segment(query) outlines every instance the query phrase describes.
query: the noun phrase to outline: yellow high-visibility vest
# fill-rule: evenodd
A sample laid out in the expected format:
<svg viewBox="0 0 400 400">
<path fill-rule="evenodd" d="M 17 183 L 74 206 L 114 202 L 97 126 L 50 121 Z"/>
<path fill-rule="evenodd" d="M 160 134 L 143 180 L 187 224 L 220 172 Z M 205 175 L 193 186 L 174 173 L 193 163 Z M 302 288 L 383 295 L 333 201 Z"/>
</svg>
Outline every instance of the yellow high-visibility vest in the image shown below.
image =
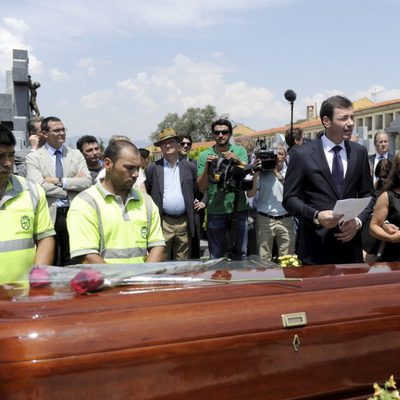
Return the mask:
<svg viewBox="0 0 400 400">
<path fill-rule="evenodd" d="M 56 235 L 50 218 L 48 206 L 46 199 L 45 193 L 40 186 L 21 177 L 15 175 L 11 175 L 6 187 L 6 191 L 0 201 L 0 284 L 9 283 L 19 283 L 26 284 L 31 267 L 34 263 L 36 254 L 36 241 L 49 236 Z"/>
<path fill-rule="evenodd" d="M 108 263 L 143 263 L 147 256 L 148 248 L 165 244 L 160 222 L 159 210 L 150 197 L 150 196 L 132 188 L 125 205 L 120 198 L 108 192 L 99 183 L 77 195 L 72 202 L 67 217 L 67 223 L 70 240 L 70 250 L 72 258 L 94 253 L 98 254 Z"/>
</svg>

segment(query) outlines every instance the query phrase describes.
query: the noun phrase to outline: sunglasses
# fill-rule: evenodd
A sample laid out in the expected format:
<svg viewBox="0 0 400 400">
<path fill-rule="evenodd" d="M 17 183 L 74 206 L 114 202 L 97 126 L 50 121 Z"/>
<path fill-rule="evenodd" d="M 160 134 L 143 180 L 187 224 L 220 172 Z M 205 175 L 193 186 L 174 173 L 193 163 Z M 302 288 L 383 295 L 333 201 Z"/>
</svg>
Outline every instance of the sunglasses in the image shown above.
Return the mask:
<svg viewBox="0 0 400 400">
<path fill-rule="evenodd" d="M 185 146 L 191 147 L 192 144 L 189 142 L 182 142 L 181 141 L 180 146 L 184 147 Z"/>
<path fill-rule="evenodd" d="M 226 135 L 230 134 L 230 131 L 228 130 L 222 130 L 220 131 L 213 131 L 213 134 L 219 136 L 217 135 L 223 134 L 221 135 Z"/>
</svg>

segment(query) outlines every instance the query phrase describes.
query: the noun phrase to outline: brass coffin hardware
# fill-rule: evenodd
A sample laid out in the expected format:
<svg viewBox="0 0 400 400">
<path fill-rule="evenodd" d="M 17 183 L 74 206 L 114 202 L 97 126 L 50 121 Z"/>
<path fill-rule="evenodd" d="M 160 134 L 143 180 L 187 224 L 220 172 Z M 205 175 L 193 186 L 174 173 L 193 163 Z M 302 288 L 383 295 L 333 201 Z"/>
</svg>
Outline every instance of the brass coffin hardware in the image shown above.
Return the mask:
<svg viewBox="0 0 400 400">
<path fill-rule="evenodd" d="M 307 325 L 307 320 L 306 313 L 304 312 L 298 312 L 300 313 L 283 314 L 281 315 L 282 319 L 282 323 L 284 328 L 289 328 L 303 326 Z"/>
<path fill-rule="evenodd" d="M 293 340 L 292 345 L 293 343 L 293 347 L 296 352 L 299 351 L 301 342 L 300 343 L 300 339 L 298 335 L 296 334 L 295 333 Z"/>
</svg>

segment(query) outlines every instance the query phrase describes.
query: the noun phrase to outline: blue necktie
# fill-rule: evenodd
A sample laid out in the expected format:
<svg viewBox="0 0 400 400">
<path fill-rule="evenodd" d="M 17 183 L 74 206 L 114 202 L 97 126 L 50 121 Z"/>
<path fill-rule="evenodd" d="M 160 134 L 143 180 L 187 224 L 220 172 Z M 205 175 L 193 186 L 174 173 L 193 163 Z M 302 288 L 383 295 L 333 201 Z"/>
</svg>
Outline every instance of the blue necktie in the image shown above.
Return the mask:
<svg viewBox="0 0 400 400">
<path fill-rule="evenodd" d="M 54 154 L 56 155 L 56 164 L 55 169 L 56 177 L 62 178 L 64 174 L 63 171 L 63 166 L 61 161 L 62 157 L 62 154 L 60 150 L 56 150 Z"/>
<path fill-rule="evenodd" d="M 344 180 L 344 176 L 342 160 L 340 154 L 341 149 L 342 151 L 342 147 L 337 145 L 338 146 L 335 146 L 331 149 L 334 153 L 332 167 L 332 175 L 339 193 L 341 194 Z"/>
</svg>

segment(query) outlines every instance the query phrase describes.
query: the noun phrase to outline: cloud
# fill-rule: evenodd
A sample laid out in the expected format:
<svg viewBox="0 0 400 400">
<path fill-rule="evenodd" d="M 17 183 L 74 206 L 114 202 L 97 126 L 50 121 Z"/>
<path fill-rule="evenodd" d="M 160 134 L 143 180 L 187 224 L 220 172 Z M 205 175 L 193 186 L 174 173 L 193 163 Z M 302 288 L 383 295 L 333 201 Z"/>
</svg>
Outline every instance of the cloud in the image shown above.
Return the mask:
<svg viewBox="0 0 400 400">
<path fill-rule="evenodd" d="M 117 83 L 113 90 L 105 90 L 92 92 L 82 97 L 81 102 L 87 109 L 100 111 L 108 105 L 108 112 L 112 112 L 110 105 L 120 114 L 124 113 L 133 124 L 141 127 L 142 132 L 147 130 L 147 136 L 156 129 L 157 125 L 164 118 L 167 113 L 176 112 L 181 115 L 190 107 L 204 107 L 210 104 L 215 106 L 218 113 L 228 113 L 231 119 L 241 122 L 258 129 L 263 129 L 276 123 L 284 123 L 288 118 L 288 106 L 281 101 L 276 99 L 272 91 L 264 87 L 254 87 L 243 81 L 229 81 L 229 76 L 231 69 L 213 63 L 201 61 L 195 61 L 181 54 L 176 56 L 170 65 L 159 66 L 151 71 L 142 71 L 131 78 Z"/>
<path fill-rule="evenodd" d="M 90 109 L 107 109 L 110 104 L 112 104 L 114 96 L 114 92 L 111 90 L 99 90 L 101 91 L 96 91 L 82 97 L 81 99 L 81 103 L 85 108 Z"/>
<path fill-rule="evenodd" d="M 5 17 L 4 19 L 3 17 L 4 24 L 9 28 L 17 33 L 22 34 L 23 34 L 29 30 L 29 28 L 25 21 L 21 19 L 18 19 L 10 17 Z"/>
<path fill-rule="evenodd" d="M 389 100 L 396 99 L 400 98 L 400 89 L 393 89 L 387 90 L 384 86 L 377 84 L 373 84 L 368 89 L 360 91 L 355 92 L 350 98 L 356 100 L 366 97 L 373 101 L 379 102 Z"/>
<path fill-rule="evenodd" d="M 43 70 L 41 61 L 34 54 L 30 45 L 26 41 L 24 34 L 30 29 L 23 19 L 17 19 L 9 17 L 4 17 L 0 26 L 0 74 L 4 75 L 5 71 L 12 69 L 12 58 L 13 60 L 12 51 L 14 49 L 24 49 L 28 50 L 29 58 L 29 70 L 32 75 L 41 74 Z"/>
<path fill-rule="evenodd" d="M 50 76 L 53 81 L 58 82 L 63 82 L 69 80 L 70 78 L 69 74 L 60 70 L 56 68 L 54 68 L 50 70 Z"/>
<path fill-rule="evenodd" d="M 15 15 L 23 15 L 27 21 L 30 15 L 35 15 L 35 19 L 32 23 L 32 31 L 35 35 L 38 30 L 42 31 L 45 26 L 47 31 L 52 32 L 52 36 L 47 40 L 52 40 L 56 37 L 64 38 L 69 37 L 78 37 L 83 34 L 98 34 L 110 33 L 114 35 L 131 35 L 135 32 L 150 28 L 157 30 L 168 28 L 175 30 L 183 29 L 204 28 L 210 26 L 220 25 L 227 21 L 234 19 L 246 24 L 245 12 L 256 9 L 266 9 L 272 7 L 281 7 L 296 0 L 192 0 L 188 1 L 174 0 L 134 0 L 130 1 L 122 0 L 114 0 L 111 7 L 109 0 L 96 0 L 96 7 L 92 7 L 91 2 L 78 0 L 70 0 L 66 2 L 52 2 L 48 0 L 37 0 L 33 2 L 23 1 L 24 5 L 22 14 L 21 7 L 11 6 L 9 12 L 14 11 Z M 37 10 L 45 10 L 39 14 Z"/>
<path fill-rule="evenodd" d="M 78 65 L 80 67 L 84 69 L 89 76 L 93 76 L 96 74 L 96 70 L 95 66 L 96 62 L 93 58 L 83 58 L 79 60 Z"/>
</svg>

